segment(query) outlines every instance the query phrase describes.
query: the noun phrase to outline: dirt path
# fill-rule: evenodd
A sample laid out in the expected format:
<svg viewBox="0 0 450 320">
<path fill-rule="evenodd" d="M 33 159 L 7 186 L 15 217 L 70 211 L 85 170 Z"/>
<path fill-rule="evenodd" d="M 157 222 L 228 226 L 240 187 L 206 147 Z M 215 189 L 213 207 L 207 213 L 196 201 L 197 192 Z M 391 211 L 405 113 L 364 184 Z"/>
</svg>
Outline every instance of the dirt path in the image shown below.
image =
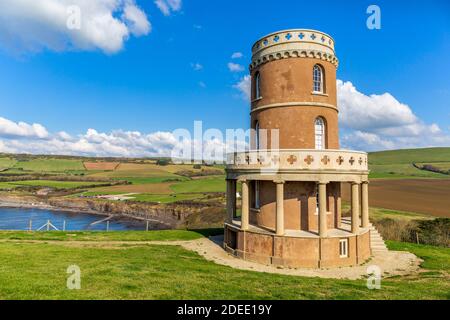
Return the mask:
<svg viewBox="0 0 450 320">
<path fill-rule="evenodd" d="M 419 265 L 423 261 L 409 252 L 392 251 L 374 256 L 369 262 L 359 266 L 321 269 L 291 268 L 282 268 L 269 265 L 265 265 L 239 259 L 229 254 L 222 249 L 221 244 L 223 240 L 223 236 L 217 236 L 210 239 L 204 238 L 188 241 L 65 241 L 31 240 L 11 240 L 4 239 L 0 241 L 1 242 L 38 243 L 46 243 L 59 245 L 63 245 L 69 247 L 90 247 L 110 249 L 126 249 L 132 247 L 147 245 L 165 245 L 180 246 L 188 250 L 194 251 L 209 261 L 222 265 L 238 269 L 260 272 L 297 276 L 355 280 L 367 277 L 367 268 L 370 266 L 378 266 L 384 277 L 399 275 L 406 275 L 418 273 L 420 269 Z"/>
</svg>

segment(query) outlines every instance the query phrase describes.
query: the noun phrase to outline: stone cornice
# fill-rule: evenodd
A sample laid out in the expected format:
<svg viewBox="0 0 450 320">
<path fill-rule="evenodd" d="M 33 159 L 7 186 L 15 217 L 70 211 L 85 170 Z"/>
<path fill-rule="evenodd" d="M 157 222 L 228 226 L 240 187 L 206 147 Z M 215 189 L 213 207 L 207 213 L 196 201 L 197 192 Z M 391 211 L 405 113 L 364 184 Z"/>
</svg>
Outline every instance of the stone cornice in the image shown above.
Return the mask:
<svg viewBox="0 0 450 320">
<path fill-rule="evenodd" d="M 316 102 L 285 102 L 283 103 L 277 103 L 259 106 L 251 110 L 250 114 L 259 111 L 271 108 L 286 107 L 290 107 L 294 106 L 299 107 L 308 106 L 321 107 L 330 108 L 337 111 L 338 113 L 338 108 L 332 104 Z"/>
<path fill-rule="evenodd" d="M 302 50 L 293 49 L 289 50 L 284 50 L 273 52 L 269 52 L 260 56 L 252 58 L 252 62 L 249 67 L 250 72 L 255 68 L 261 65 L 271 61 L 284 59 L 289 58 L 313 58 L 318 59 L 332 63 L 337 68 L 339 64 L 338 58 L 335 55 L 324 52 L 317 50 Z"/>
</svg>

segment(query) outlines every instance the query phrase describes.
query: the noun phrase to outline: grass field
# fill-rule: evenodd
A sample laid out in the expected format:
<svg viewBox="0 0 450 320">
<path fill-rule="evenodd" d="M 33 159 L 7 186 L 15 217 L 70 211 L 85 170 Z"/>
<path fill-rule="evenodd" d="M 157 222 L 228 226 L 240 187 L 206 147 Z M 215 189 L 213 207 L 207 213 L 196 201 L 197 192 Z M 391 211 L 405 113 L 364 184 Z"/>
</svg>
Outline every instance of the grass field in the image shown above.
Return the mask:
<svg viewBox="0 0 450 320">
<path fill-rule="evenodd" d="M 8 157 L 3 157 L 1 158 L 0 159 L 0 170 L 8 169 L 9 168 L 13 166 L 16 162 L 16 160 Z"/>
<path fill-rule="evenodd" d="M 209 177 L 176 183 L 171 186 L 171 189 L 176 193 L 184 193 L 207 192 L 225 192 L 226 187 L 225 176 L 219 176 L 217 177 Z"/>
<path fill-rule="evenodd" d="M 376 152 L 371 152 L 369 155 L 369 160 L 370 164 L 392 164 L 401 163 L 424 162 L 428 163 L 435 162 L 450 162 L 450 148 L 422 148 L 420 149 L 406 149 L 386 151 Z"/>
<path fill-rule="evenodd" d="M 0 242 L 0 299 L 224 299 L 358 299 L 450 299 L 450 283 L 448 273 L 450 269 L 450 249 L 394 242 L 388 242 L 390 249 L 407 250 L 414 253 L 425 260 L 423 264 L 426 272 L 414 276 L 387 278 L 382 281 L 380 290 L 368 290 L 364 280 L 337 280 L 288 276 L 239 270 L 209 262 L 197 254 L 177 246 L 127 244 L 124 239 L 132 240 L 135 236 L 143 241 L 143 236 L 159 240 L 194 239 L 202 235 L 192 232 L 177 232 L 157 231 L 153 237 L 152 232 L 128 233 L 109 233 L 115 235 L 75 235 L 63 234 L 59 237 L 74 239 L 97 237 L 96 243 L 71 243 L 71 241 L 57 241 L 50 244 L 46 234 L 31 234 L 24 238 L 27 233 L 0 233 L 0 238 L 7 239 Z M 66 286 L 68 265 L 79 265 L 81 272 L 81 290 L 68 290 Z M 37 242 L 25 242 L 21 239 L 31 240 L 35 237 L 43 241 Z M 118 238 L 123 239 L 121 243 L 107 243 Z"/>
<path fill-rule="evenodd" d="M 34 232 L 12 231 L 0 231 L 0 240 L 37 240 L 60 241 L 145 241 L 158 241 L 195 240 L 207 236 L 221 234 L 223 233 L 223 229 L 203 229 L 199 230 L 157 230 L 149 232 L 135 231 L 102 232 L 98 231 L 92 232 L 93 231 L 63 232 L 59 231 L 47 232 Z"/>
<path fill-rule="evenodd" d="M 81 160 L 68 160 L 64 159 L 45 158 L 41 159 L 34 159 L 27 161 L 17 161 L 13 167 L 15 169 L 20 169 L 25 171 L 42 172 L 53 172 L 76 171 L 84 171 L 85 169 Z"/>
<path fill-rule="evenodd" d="M 421 170 L 414 167 L 411 163 L 425 163 L 430 164 L 437 163 L 450 165 L 450 148 L 426 148 L 422 149 L 409 149 L 375 152 L 369 153 L 369 168 L 371 171 L 370 178 L 449 178 L 449 176 L 447 175 Z"/>
<path fill-rule="evenodd" d="M 173 203 L 178 201 L 191 200 L 197 200 L 203 198 L 203 194 L 194 193 L 196 194 L 184 193 L 180 193 L 178 194 L 163 195 L 155 194 L 139 194 L 135 196 L 135 201 L 149 202 L 168 203 Z"/>
<path fill-rule="evenodd" d="M 68 189 L 77 188 L 99 184 L 103 182 L 91 182 L 69 181 L 63 181 L 41 180 L 27 180 L 25 181 L 4 182 L 0 182 L 0 189 L 12 189 L 23 186 L 38 187 L 46 187 L 58 189 Z"/>
</svg>

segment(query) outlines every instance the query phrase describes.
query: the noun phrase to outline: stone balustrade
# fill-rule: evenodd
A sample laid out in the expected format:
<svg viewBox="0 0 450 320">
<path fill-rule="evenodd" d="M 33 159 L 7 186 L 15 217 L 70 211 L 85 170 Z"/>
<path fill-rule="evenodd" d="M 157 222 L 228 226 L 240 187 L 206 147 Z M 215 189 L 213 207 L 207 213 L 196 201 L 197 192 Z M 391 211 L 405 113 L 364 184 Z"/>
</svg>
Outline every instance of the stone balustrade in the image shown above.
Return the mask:
<svg viewBox="0 0 450 320">
<path fill-rule="evenodd" d="M 275 150 L 256 150 L 245 152 L 229 154 L 227 161 L 227 169 L 235 171 L 244 170 L 269 170 L 294 171 L 323 171 L 364 172 L 368 172 L 368 162 L 367 153 L 347 150 L 334 150 L 330 149 L 322 150 L 298 149 L 288 150 Z"/>
</svg>

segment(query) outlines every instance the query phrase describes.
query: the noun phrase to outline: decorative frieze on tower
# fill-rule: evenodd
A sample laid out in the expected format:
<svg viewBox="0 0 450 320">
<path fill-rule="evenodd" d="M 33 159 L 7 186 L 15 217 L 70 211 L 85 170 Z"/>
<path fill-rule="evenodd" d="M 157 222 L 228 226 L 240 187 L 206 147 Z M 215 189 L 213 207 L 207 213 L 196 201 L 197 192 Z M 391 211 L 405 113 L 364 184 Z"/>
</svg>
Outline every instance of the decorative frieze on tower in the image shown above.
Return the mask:
<svg viewBox="0 0 450 320">
<path fill-rule="evenodd" d="M 251 151 L 231 154 L 227 165 L 227 204 L 228 218 L 225 224 L 224 248 L 231 253 L 244 259 L 270 264 L 305 267 L 322 267 L 355 265 L 363 262 L 371 255 L 368 208 L 368 166 L 366 153 L 339 149 L 338 114 L 336 87 L 336 70 L 338 63 L 334 48 L 334 40 L 327 34 L 315 30 L 297 29 L 277 32 L 266 36 L 257 41 L 252 48 L 251 79 L 251 128 L 256 132 L 251 141 Z M 341 183 L 350 185 L 352 197 L 351 218 L 343 218 L 341 208 Z M 272 141 L 274 137 L 270 136 L 273 131 L 278 132 L 276 149 L 262 142 Z M 241 201 L 239 205 L 236 197 L 237 183 L 242 183 Z M 267 132 L 268 136 L 263 139 L 260 132 Z"/>
</svg>

